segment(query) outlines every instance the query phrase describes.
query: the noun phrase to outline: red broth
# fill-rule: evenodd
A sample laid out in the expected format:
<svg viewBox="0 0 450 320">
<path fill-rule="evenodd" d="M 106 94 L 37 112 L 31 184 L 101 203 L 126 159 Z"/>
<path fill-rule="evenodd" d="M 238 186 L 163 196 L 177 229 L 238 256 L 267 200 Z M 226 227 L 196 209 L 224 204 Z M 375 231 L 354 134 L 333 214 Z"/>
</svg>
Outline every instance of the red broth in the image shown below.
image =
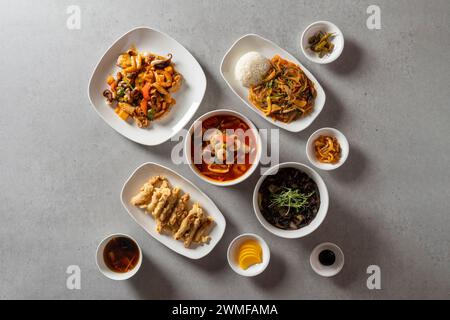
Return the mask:
<svg viewBox="0 0 450 320">
<path fill-rule="evenodd" d="M 256 146 L 254 133 L 251 131 L 249 126 L 244 121 L 237 117 L 228 115 L 213 116 L 202 121 L 202 138 L 207 132 L 217 128 L 218 132 L 212 135 L 216 136 L 209 141 L 207 136 L 206 141 L 202 141 L 201 149 L 195 147 L 194 133 L 192 136 L 191 151 L 191 159 L 197 169 L 201 175 L 212 180 L 221 182 L 230 181 L 239 178 L 247 172 L 253 164 L 256 153 Z M 206 161 L 203 155 L 206 150 L 215 150 L 209 153 L 214 160 L 214 163 Z M 226 130 L 240 130 L 241 133 L 247 132 L 247 134 L 228 135 Z M 197 159 L 202 159 L 200 163 L 195 163 L 194 159 L 196 148 L 202 155 Z M 239 161 L 237 157 L 238 154 L 237 150 L 241 150 Z M 224 154 L 228 154 L 229 158 L 223 159 Z M 220 155 L 222 153 L 222 159 L 219 159 Z M 221 147 L 216 147 L 218 143 Z M 228 147 L 233 144 L 233 148 Z M 221 151 L 222 146 L 225 151 Z M 214 141 L 214 147 L 212 142 L 210 141 Z M 240 149 L 239 146 L 245 149 Z M 230 161 L 229 159 L 235 159 Z"/>
</svg>

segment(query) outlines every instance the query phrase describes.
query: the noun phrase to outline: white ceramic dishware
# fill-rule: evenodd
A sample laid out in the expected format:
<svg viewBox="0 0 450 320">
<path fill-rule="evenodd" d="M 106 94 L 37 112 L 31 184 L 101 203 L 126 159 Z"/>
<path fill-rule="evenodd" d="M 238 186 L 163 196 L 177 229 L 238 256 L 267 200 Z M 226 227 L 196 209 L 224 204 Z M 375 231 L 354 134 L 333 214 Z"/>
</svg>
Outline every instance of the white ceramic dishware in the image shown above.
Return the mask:
<svg viewBox="0 0 450 320">
<path fill-rule="evenodd" d="M 143 164 L 136 169 L 127 180 L 124 185 L 121 194 L 121 201 L 124 207 L 129 214 L 144 230 L 161 243 L 179 254 L 192 259 L 199 259 L 209 254 L 221 239 L 225 230 L 226 224 L 225 218 L 211 199 L 190 181 L 174 171 L 158 164 L 149 162 Z M 175 240 L 172 236 L 165 234 L 161 234 L 156 231 L 156 223 L 152 216 L 147 214 L 144 210 L 132 205 L 129 200 L 139 192 L 142 185 L 147 182 L 150 177 L 158 175 L 162 175 L 166 177 L 171 185 L 179 187 L 183 192 L 190 194 L 190 207 L 193 203 L 198 202 L 206 214 L 210 215 L 214 220 L 210 233 L 211 239 L 209 243 L 201 245 L 193 245 L 189 248 L 185 248 L 182 241 Z"/>
<path fill-rule="evenodd" d="M 204 97 L 207 81 L 201 66 L 187 49 L 174 39 L 164 33 L 148 27 L 138 27 L 124 34 L 106 51 L 95 68 L 90 80 L 88 90 L 88 95 L 92 105 L 101 118 L 115 130 L 129 139 L 138 143 L 151 146 L 160 144 L 168 140 L 172 137 L 188 123 L 197 110 Z M 175 66 L 183 78 L 182 87 L 173 95 L 177 102 L 166 115 L 156 121 L 152 121 L 148 128 L 139 128 L 136 124 L 132 124 L 122 120 L 106 102 L 102 92 L 107 89 L 106 78 L 117 71 L 116 62 L 119 55 L 134 45 L 139 51 L 149 51 L 161 55 L 172 54 Z"/>
<path fill-rule="evenodd" d="M 130 278 L 136 274 L 139 270 L 141 266 L 143 257 L 141 248 L 135 239 L 128 235 L 119 233 L 115 233 L 108 236 L 103 239 L 100 243 L 97 248 L 96 255 L 96 262 L 97 266 L 101 273 L 110 279 L 115 280 L 126 280 Z M 106 264 L 104 260 L 104 252 L 105 248 L 109 241 L 117 237 L 124 237 L 129 239 L 135 243 L 139 251 L 139 259 L 135 267 L 127 272 L 121 273 L 115 272 L 109 268 Z"/>
<path fill-rule="evenodd" d="M 318 274 L 324 277 L 331 277 L 337 275 L 342 269 L 344 265 L 344 256 L 343 252 L 340 247 L 332 243 L 328 242 L 320 244 L 314 248 L 310 256 L 310 264 L 313 270 Z M 328 266 L 323 265 L 320 261 L 319 258 L 320 253 L 325 250 L 329 250 L 333 252 L 335 256 L 335 261 L 332 265 Z"/>
<path fill-rule="evenodd" d="M 225 55 L 222 61 L 220 69 L 221 74 L 225 81 L 234 93 L 252 110 L 258 114 L 263 118 L 274 125 L 292 132 L 299 132 L 307 128 L 315 120 L 322 110 L 324 106 L 326 98 L 325 92 L 316 78 L 293 56 L 273 42 L 255 34 L 249 34 L 242 37 L 235 42 Z M 244 87 L 235 77 L 235 67 L 237 62 L 242 55 L 251 51 L 255 51 L 270 59 L 275 55 L 279 55 L 283 58 L 288 60 L 300 66 L 300 67 L 306 75 L 313 83 L 317 92 L 313 110 L 309 115 L 291 122 L 292 123 L 284 123 L 280 121 L 276 121 L 269 117 L 263 114 L 263 112 L 254 107 L 248 99 L 248 88 Z"/>
<path fill-rule="evenodd" d="M 302 51 L 306 58 L 313 62 L 320 64 L 327 64 L 332 62 L 339 58 L 343 51 L 344 47 L 344 38 L 343 34 L 339 28 L 333 23 L 328 21 L 316 21 L 308 26 L 303 32 L 301 36 L 301 40 L 300 45 Z M 333 33 L 334 35 L 331 39 L 331 41 L 334 45 L 333 51 L 329 54 L 324 56 L 325 57 L 320 58 L 318 54 L 310 49 L 309 48 L 310 46 L 308 42 L 309 38 L 315 35 L 318 31 L 322 31 L 326 33 Z"/>
<path fill-rule="evenodd" d="M 312 233 L 319 227 L 326 217 L 329 205 L 329 195 L 325 183 L 319 174 L 313 169 L 305 164 L 294 162 L 286 162 L 273 166 L 262 175 L 256 184 L 253 195 L 253 206 L 255 214 L 258 220 L 266 230 L 279 237 L 292 239 L 304 237 Z M 284 168 L 294 168 L 302 171 L 308 175 L 317 185 L 320 196 L 320 207 L 314 219 L 307 225 L 296 230 L 286 230 L 276 227 L 267 221 L 262 214 L 259 204 L 258 197 L 259 190 L 264 180 L 270 175 L 275 174 L 278 170 Z"/>
<path fill-rule="evenodd" d="M 270 259 L 270 250 L 267 244 L 262 237 L 255 234 L 247 233 L 239 236 L 232 240 L 228 248 L 227 252 L 227 256 L 228 262 L 233 271 L 242 276 L 251 277 L 256 276 L 262 273 L 267 267 L 269 263 Z M 237 260 L 238 252 L 240 246 L 243 242 L 248 240 L 256 240 L 262 248 L 262 262 L 251 266 L 245 270 L 240 268 L 239 264 Z"/>
<path fill-rule="evenodd" d="M 338 130 L 334 128 L 321 128 L 312 134 L 307 141 L 306 146 L 306 153 L 309 160 L 314 166 L 322 170 L 328 171 L 336 169 L 343 165 L 346 161 L 349 155 L 349 145 L 348 141 L 343 133 Z M 314 142 L 321 136 L 332 136 L 336 138 L 341 148 L 341 154 L 340 158 L 338 162 L 333 164 L 331 163 L 323 163 L 319 161 L 316 157 L 314 147 Z"/>
<path fill-rule="evenodd" d="M 201 116 L 193 123 L 188 131 L 187 136 L 185 139 L 184 152 L 186 160 L 194 174 L 202 180 L 214 185 L 219 186 L 229 186 L 238 184 L 242 182 L 248 178 L 255 171 L 259 164 L 261 158 L 262 150 L 262 144 L 260 136 L 256 127 L 249 119 L 242 114 L 238 112 L 232 110 L 226 109 L 216 109 L 218 110 L 211 111 Z M 207 178 L 200 173 L 192 161 L 191 156 L 192 135 L 194 131 L 195 124 L 217 115 L 228 115 L 236 117 L 240 119 L 247 124 L 256 139 L 255 144 L 257 149 L 252 166 L 246 171 L 243 175 L 236 179 L 222 182 Z"/>
</svg>

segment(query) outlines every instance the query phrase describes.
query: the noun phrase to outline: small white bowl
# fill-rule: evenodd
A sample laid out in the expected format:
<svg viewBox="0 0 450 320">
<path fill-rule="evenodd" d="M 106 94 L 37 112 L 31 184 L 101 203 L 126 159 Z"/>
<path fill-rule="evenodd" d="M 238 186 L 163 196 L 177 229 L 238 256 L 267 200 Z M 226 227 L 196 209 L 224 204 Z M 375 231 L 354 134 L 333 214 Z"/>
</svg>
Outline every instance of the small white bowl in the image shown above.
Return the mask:
<svg viewBox="0 0 450 320">
<path fill-rule="evenodd" d="M 320 64 L 327 64 L 332 62 L 339 58 L 344 48 L 344 38 L 343 34 L 339 28 L 334 24 L 328 21 L 318 21 L 311 24 L 306 28 L 302 34 L 300 46 L 303 53 L 310 61 Z M 331 41 L 334 45 L 334 49 L 331 53 L 320 58 L 318 54 L 312 51 L 309 47 L 308 39 L 320 31 L 327 32 L 336 34 Z"/>
<path fill-rule="evenodd" d="M 257 218 L 264 228 L 273 234 L 280 237 L 292 239 L 305 237 L 314 231 L 319 227 L 326 217 L 329 205 L 329 195 L 325 183 L 319 174 L 313 169 L 307 165 L 295 162 L 286 162 L 273 166 L 262 175 L 256 184 L 253 195 L 253 206 L 255 214 Z M 310 223 L 310 224 L 296 230 L 285 230 L 274 226 L 265 219 L 261 212 L 258 201 L 258 193 L 261 185 L 268 175 L 276 174 L 280 168 L 295 168 L 304 172 L 317 184 L 320 196 L 320 206 L 316 216 Z"/>
<path fill-rule="evenodd" d="M 227 252 L 227 256 L 228 262 L 231 268 L 238 274 L 242 276 L 251 277 L 258 275 L 264 271 L 267 267 L 269 263 L 270 259 L 270 250 L 267 244 L 264 239 L 255 234 L 247 233 L 239 236 L 232 240 L 228 248 Z M 256 264 L 249 267 L 248 269 L 244 270 L 240 268 L 237 259 L 237 251 L 242 243 L 247 240 L 254 240 L 258 241 L 262 249 L 262 263 Z"/>
<path fill-rule="evenodd" d="M 112 234 L 108 236 L 102 240 L 97 248 L 96 257 L 96 261 L 99 271 L 104 275 L 110 279 L 115 280 L 126 280 L 130 278 L 136 274 L 140 268 L 142 263 L 142 257 L 143 259 L 142 251 L 137 241 L 130 236 L 125 234 L 118 233 Z M 103 256 L 104 250 L 108 242 L 112 239 L 118 237 L 124 237 L 128 238 L 134 242 L 137 246 L 139 250 L 139 260 L 135 267 L 131 270 L 125 273 L 120 273 L 112 271 L 106 264 Z"/>
<path fill-rule="evenodd" d="M 242 182 L 248 178 L 257 168 L 261 158 L 262 150 L 262 144 L 260 136 L 258 130 L 254 124 L 246 117 L 240 113 L 232 110 L 226 109 L 219 109 L 212 111 L 208 112 L 203 115 L 196 120 L 194 122 L 189 129 L 187 134 L 185 138 L 184 151 L 185 156 L 186 160 L 194 174 L 204 181 L 217 186 L 229 186 L 238 184 Z M 256 153 L 254 161 L 252 165 L 245 174 L 238 178 L 233 180 L 222 182 L 207 178 L 200 173 L 191 159 L 191 137 L 193 133 L 195 124 L 213 116 L 217 116 L 219 115 L 230 115 L 238 118 L 242 120 L 246 123 L 253 132 L 256 140 Z"/>
<path fill-rule="evenodd" d="M 336 169 L 343 165 L 347 159 L 349 154 L 349 145 L 348 141 L 343 133 L 336 129 L 332 128 L 321 128 L 312 134 L 307 141 L 306 146 L 306 153 L 309 160 L 314 166 L 322 170 L 328 171 Z M 314 147 L 314 141 L 322 135 L 334 136 L 337 140 L 340 145 L 341 149 L 341 156 L 338 162 L 333 164 L 320 162 L 316 157 Z"/>
<path fill-rule="evenodd" d="M 318 274 L 324 277 L 331 277 L 337 275 L 342 269 L 344 265 L 344 255 L 341 249 L 335 244 L 327 242 L 320 244 L 314 248 L 310 256 L 310 263 L 313 270 Z M 320 263 L 319 258 L 319 254 L 324 250 L 330 250 L 334 252 L 336 260 L 334 264 L 330 266 L 325 266 Z"/>
</svg>

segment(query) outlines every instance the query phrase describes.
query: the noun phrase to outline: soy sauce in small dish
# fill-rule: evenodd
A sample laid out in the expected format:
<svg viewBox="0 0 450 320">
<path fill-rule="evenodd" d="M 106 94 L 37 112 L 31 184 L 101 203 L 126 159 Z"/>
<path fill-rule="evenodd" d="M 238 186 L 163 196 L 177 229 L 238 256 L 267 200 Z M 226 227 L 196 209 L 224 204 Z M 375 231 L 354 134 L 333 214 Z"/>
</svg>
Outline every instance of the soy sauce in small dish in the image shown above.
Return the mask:
<svg viewBox="0 0 450 320">
<path fill-rule="evenodd" d="M 115 237 L 108 242 L 104 249 L 103 256 L 105 263 L 109 269 L 115 272 L 120 273 L 125 273 L 130 271 L 138 264 L 140 257 L 140 253 L 139 249 L 137 245 L 132 239 L 125 237 Z"/>
<path fill-rule="evenodd" d="M 322 251 L 319 253 L 319 261 L 322 265 L 327 266 L 331 266 L 335 263 L 336 259 L 335 253 L 331 250 L 327 249 Z"/>
</svg>

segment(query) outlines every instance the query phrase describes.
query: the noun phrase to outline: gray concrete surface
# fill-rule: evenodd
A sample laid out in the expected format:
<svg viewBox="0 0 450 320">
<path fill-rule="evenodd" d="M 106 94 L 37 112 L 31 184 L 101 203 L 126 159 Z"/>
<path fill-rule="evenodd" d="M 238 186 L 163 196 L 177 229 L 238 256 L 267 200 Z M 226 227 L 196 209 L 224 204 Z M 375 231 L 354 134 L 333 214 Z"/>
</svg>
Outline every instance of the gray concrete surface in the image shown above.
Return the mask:
<svg viewBox="0 0 450 320">
<path fill-rule="evenodd" d="M 56 1 L 9 1 L 0 12 L 1 71 L 0 164 L 0 298 L 105 299 L 218 298 L 315 299 L 450 298 L 450 215 L 448 203 L 450 186 L 449 101 L 450 1 L 358 1 L 230 1 L 132 1 Z M 336 172 L 321 173 L 331 191 L 331 206 L 326 221 L 313 235 L 301 240 L 286 240 L 274 237 L 260 226 L 252 212 L 251 191 L 258 178 L 257 173 L 240 186 L 224 189 L 201 183 L 186 166 L 176 167 L 168 160 L 174 141 L 152 148 L 138 145 L 119 135 L 100 119 L 90 105 L 86 94 L 89 77 L 100 56 L 119 35 L 140 24 L 154 27 L 168 33 L 188 48 L 203 66 L 208 79 L 207 94 L 196 116 L 218 107 L 229 106 L 246 114 L 261 128 L 272 126 L 246 108 L 228 88 L 219 74 L 220 61 L 231 44 L 244 33 L 256 33 L 273 40 L 292 53 L 313 72 L 325 88 L 328 100 L 322 114 L 308 130 L 298 134 L 282 132 L 280 144 L 281 161 L 307 161 L 304 149 L 307 138 L 315 130 L 324 126 L 336 127 L 346 133 L 351 145 L 351 154 L 347 164 Z M 146 161 L 164 163 L 194 182 L 213 198 L 226 217 L 229 226 L 221 242 L 211 255 L 200 261 L 190 261 L 172 252 L 151 238 L 127 216 L 119 201 L 119 193 L 126 178 L 137 166 Z M 115 231 L 132 234 L 143 247 L 145 259 L 141 272 L 131 281 L 111 282 L 97 271 L 94 256 L 96 246 L 103 237 Z M 341 28 L 346 38 L 346 48 L 340 60 L 328 66 L 310 64 L 299 51 L 299 34 L 309 23 L 320 19 L 331 20 Z M 267 239 L 272 251 L 272 262 L 264 274 L 254 279 L 244 279 L 233 273 L 226 263 L 226 249 L 232 238 L 243 232 L 255 232 Z M 313 246 L 324 241 L 333 241 L 343 248 L 347 260 L 343 272 L 333 279 L 320 278 L 310 268 L 308 258 Z M 65 269 L 70 265 L 79 265 L 82 271 L 81 290 L 67 290 Z M 368 31 L 366 9 L 372 3 L 381 7 L 382 30 Z M 73 3 L 81 7 L 82 30 L 68 30 L 66 8 Z M 366 268 L 373 264 L 381 266 L 382 290 L 368 290 Z"/>
</svg>

